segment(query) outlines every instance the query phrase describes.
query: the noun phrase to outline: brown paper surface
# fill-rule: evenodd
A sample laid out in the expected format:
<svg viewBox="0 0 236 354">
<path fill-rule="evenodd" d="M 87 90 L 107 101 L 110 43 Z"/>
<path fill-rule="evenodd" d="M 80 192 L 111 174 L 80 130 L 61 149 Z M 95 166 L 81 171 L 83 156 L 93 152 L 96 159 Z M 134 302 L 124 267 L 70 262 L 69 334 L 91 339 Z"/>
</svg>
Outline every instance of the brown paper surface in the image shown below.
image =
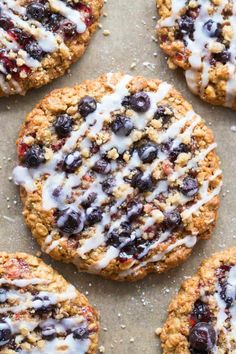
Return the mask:
<svg viewBox="0 0 236 354">
<path fill-rule="evenodd" d="M 135 75 L 143 75 L 149 77 L 156 77 L 174 84 L 193 105 L 196 112 L 201 115 L 213 129 L 218 145 L 218 152 L 221 158 L 224 175 L 224 188 L 221 201 L 220 216 L 212 240 L 199 243 L 195 248 L 192 256 L 179 268 L 161 276 L 152 275 L 143 280 L 136 283 L 117 283 L 94 276 L 85 274 L 79 274 L 72 265 L 67 265 L 53 261 L 46 256 L 42 258 L 64 275 L 66 279 L 87 295 L 91 303 L 99 309 L 101 316 L 101 325 L 100 346 L 105 346 L 105 353 L 128 354 L 152 354 L 161 353 L 159 340 L 154 333 L 155 329 L 163 324 L 166 314 L 168 303 L 186 277 L 193 275 L 201 260 L 213 252 L 236 244 L 236 183 L 235 179 L 236 161 L 236 133 L 232 132 L 231 127 L 236 124 L 236 113 L 226 108 L 212 107 L 191 94 L 186 86 L 184 76 L 180 71 L 172 71 L 168 69 L 165 57 L 155 40 L 155 30 L 156 20 L 152 18 L 157 15 L 155 4 L 155 0 L 108 0 L 104 10 L 108 16 L 100 18 L 103 28 L 98 31 L 92 40 L 87 51 L 81 60 L 72 67 L 70 73 L 48 85 L 40 89 L 28 92 L 26 96 L 0 99 L 0 153 L 0 251 L 22 251 L 34 254 L 38 251 L 38 246 L 24 225 L 21 213 L 22 209 L 18 193 L 18 189 L 9 179 L 12 169 L 16 163 L 15 142 L 21 124 L 26 114 L 32 110 L 36 103 L 54 88 L 73 85 L 85 79 L 96 78 L 99 74 L 110 71 L 122 71 Z M 110 30 L 110 35 L 106 37 L 102 34 L 104 30 Z M 135 61 L 136 65 L 135 69 L 131 70 L 131 66 Z"/>
</svg>

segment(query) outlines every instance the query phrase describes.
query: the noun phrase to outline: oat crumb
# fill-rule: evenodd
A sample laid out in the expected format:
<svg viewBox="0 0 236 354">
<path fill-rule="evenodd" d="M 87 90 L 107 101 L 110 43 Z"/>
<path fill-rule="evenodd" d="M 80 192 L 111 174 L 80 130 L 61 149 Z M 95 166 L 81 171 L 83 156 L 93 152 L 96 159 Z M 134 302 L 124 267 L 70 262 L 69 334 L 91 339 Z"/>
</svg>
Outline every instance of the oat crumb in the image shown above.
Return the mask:
<svg viewBox="0 0 236 354">
<path fill-rule="evenodd" d="M 158 336 L 160 336 L 161 332 L 162 332 L 162 328 L 160 327 L 159 327 L 155 330 L 155 334 Z"/>
<path fill-rule="evenodd" d="M 100 346 L 99 349 L 100 354 L 101 353 L 105 353 L 105 347 L 104 346 Z"/>
</svg>

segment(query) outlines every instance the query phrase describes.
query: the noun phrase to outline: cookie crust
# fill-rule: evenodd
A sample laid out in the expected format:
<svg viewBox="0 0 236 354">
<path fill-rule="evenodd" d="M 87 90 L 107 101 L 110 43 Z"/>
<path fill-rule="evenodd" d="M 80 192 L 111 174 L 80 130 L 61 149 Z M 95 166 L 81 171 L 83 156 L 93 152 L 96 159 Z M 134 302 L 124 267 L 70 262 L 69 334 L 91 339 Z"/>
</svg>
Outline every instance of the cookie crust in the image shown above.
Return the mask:
<svg viewBox="0 0 236 354">
<path fill-rule="evenodd" d="M 235 267 L 236 263 L 236 247 L 213 254 L 210 258 L 203 261 L 195 276 L 194 276 L 183 283 L 179 292 L 169 305 L 168 312 L 168 317 L 160 335 L 164 354 L 171 353 L 180 354 L 190 354 L 190 350 L 189 335 L 193 327 L 196 323 L 196 318 L 194 318 L 194 309 L 196 309 L 196 302 L 200 299 L 207 307 L 207 311 L 211 313 L 210 318 L 203 319 L 211 324 L 215 330 L 217 338 L 215 346 L 209 353 L 213 353 L 216 348 L 221 353 L 231 353 L 235 347 L 235 338 L 231 335 L 232 323 L 228 317 L 234 305 L 234 298 L 231 303 L 226 304 L 223 299 L 227 300 L 224 292 L 234 278 Z M 222 317 L 218 312 L 228 313 L 221 324 L 219 324 Z M 225 293 L 228 294 L 228 288 Z"/>
<path fill-rule="evenodd" d="M 182 68 L 185 72 L 186 81 L 191 91 L 195 94 L 200 96 L 203 100 L 215 105 L 221 105 L 236 109 L 236 97 L 235 84 L 236 72 L 234 60 L 235 54 L 235 34 L 234 28 L 235 16 L 234 11 L 235 1 L 201 1 L 157 0 L 157 5 L 161 19 L 158 21 L 157 32 L 161 47 L 169 57 L 168 62 L 170 68 L 174 69 L 178 67 Z"/>
<path fill-rule="evenodd" d="M 0 285 L 1 317 L 1 326 L 0 353 L 8 354 L 12 354 L 20 352 L 25 353 L 45 353 L 45 351 L 55 352 L 61 348 L 65 354 L 75 350 L 85 354 L 95 354 L 98 341 L 98 314 L 89 304 L 85 296 L 81 294 L 60 275 L 38 258 L 28 254 L 22 253 L 9 254 L 1 251 L 0 256 Z"/>
<path fill-rule="evenodd" d="M 28 0 L 20 0 L 19 6 L 13 6 L 13 3 L 7 2 L 1 7 L 0 28 L 0 32 L 3 38 L 0 44 L 0 97 L 16 94 L 24 95 L 29 89 L 39 87 L 48 83 L 54 79 L 64 74 L 68 68 L 82 56 L 85 51 L 91 37 L 97 28 L 104 0 L 89 0 L 77 1 L 67 0 L 66 3 L 60 0 L 49 0 L 42 2 L 35 2 Z M 45 15 L 38 18 L 28 14 L 28 6 L 40 3 L 44 8 Z"/>
<path fill-rule="evenodd" d="M 95 273 L 117 280 L 138 280 L 150 272 L 161 273 L 180 264 L 189 256 L 197 240 L 210 238 L 217 216 L 221 183 L 221 174 L 212 131 L 207 127 L 202 119 L 193 112 L 191 107 L 173 87 L 158 80 L 152 80 L 141 77 L 129 77 L 119 73 L 104 75 L 93 81 L 86 81 L 76 87 L 55 90 L 38 104 L 34 110 L 27 116 L 20 132 L 17 147 L 20 164 L 14 171 L 15 182 L 21 185 L 21 195 L 24 207 L 23 215 L 26 223 L 44 251 L 56 259 L 75 263 L 80 270 Z M 94 97 L 98 106 L 95 127 L 78 140 L 77 147 L 81 154 L 83 163 L 74 174 L 79 174 L 89 164 L 91 170 L 91 159 L 102 151 L 110 165 L 117 168 L 118 173 L 105 175 L 89 172 L 82 188 L 95 190 L 99 196 L 104 198 L 102 220 L 89 227 L 85 223 L 84 230 L 75 235 L 65 235 L 56 227 L 57 209 L 43 207 L 44 184 L 47 179 L 45 174 L 32 181 L 32 172 L 37 170 L 25 168 L 25 151 L 32 145 L 42 142 L 45 147 L 46 159 L 50 161 L 57 151 L 61 151 L 65 143 L 71 139 L 86 121 L 92 118 L 93 114 L 84 119 L 78 112 L 78 104 L 86 96 Z M 138 91 L 151 97 L 151 108 L 145 113 L 138 113 L 120 103 L 127 97 L 133 97 Z M 61 113 L 70 115 L 74 122 L 72 136 L 59 140 L 54 131 L 55 118 Z M 116 116 L 124 115 L 136 125 L 129 137 L 117 136 L 109 129 Z M 137 169 L 145 171 L 148 167 L 152 173 L 151 191 L 141 191 L 131 181 Z M 159 152 L 159 156 L 152 163 L 143 163 L 137 155 L 140 144 L 144 141 L 154 144 Z M 190 182 L 198 185 L 192 196 L 184 196 L 181 190 L 184 177 L 188 177 L 191 173 Z M 97 186 L 96 181 L 104 181 L 108 176 L 116 179 L 115 187 L 111 194 Z M 128 222 L 132 227 L 130 231 L 126 220 L 130 207 L 140 202 L 142 210 L 136 216 L 134 220 Z M 164 118 L 153 119 L 153 115 L 158 109 L 162 114 L 164 106 Z M 110 207 L 116 210 L 110 221 Z M 97 131 L 100 117 L 105 120 Z M 123 170 L 128 181 L 119 177 Z M 75 142 L 70 145 L 70 151 L 75 150 Z M 172 148 L 174 140 L 180 150 Z M 136 232 L 141 227 L 142 232 L 139 237 Z M 31 191 L 29 185 L 35 182 L 35 186 Z M 96 199 L 94 206 L 102 207 Z M 96 187 L 90 187 L 90 178 Z M 88 152 L 89 140 L 93 143 Z M 101 115 L 108 106 L 108 113 Z M 80 215 L 85 212 L 80 208 Z M 80 197 L 80 207 L 83 203 Z M 135 232 L 135 237 L 130 235 Z"/>
</svg>

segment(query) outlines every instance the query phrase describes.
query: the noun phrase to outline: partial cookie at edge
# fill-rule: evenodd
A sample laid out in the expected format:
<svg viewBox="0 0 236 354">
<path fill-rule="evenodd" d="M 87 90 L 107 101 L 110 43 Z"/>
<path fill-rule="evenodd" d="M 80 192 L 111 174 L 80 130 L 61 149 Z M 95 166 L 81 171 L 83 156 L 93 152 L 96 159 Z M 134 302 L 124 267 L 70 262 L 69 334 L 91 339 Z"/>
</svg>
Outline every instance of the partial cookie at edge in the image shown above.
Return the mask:
<svg viewBox="0 0 236 354">
<path fill-rule="evenodd" d="M 28 354 L 53 353 L 63 348 L 63 353 L 79 352 L 85 354 L 95 354 L 98 341 L 98 332 L 99 326 L 97 313 L 89 304 L 85 296 L 81 294 L 59 274 L 41 260 L 28 254 L 22 253 L 8 254 L 0 251 L 0 268 L 1 320 L 0 353 L 9 354 L 17 353 Z"/>
</svg>

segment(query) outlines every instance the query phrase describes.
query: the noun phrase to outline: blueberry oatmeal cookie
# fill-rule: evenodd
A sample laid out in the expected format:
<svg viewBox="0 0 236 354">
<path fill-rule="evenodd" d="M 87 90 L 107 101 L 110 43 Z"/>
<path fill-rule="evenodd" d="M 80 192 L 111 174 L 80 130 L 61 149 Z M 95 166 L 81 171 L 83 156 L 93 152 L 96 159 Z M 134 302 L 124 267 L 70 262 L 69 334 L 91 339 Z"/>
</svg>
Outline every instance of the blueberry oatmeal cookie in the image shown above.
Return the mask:
<svg viewBox="0 0 236 354">
<path fill-rule="evenodd" d="M 61 276 L 39 259 L 30 255 L 21 253 L 12 254 L 0 253 L 0 309 L 1 313 L 0 324 L 0 353 L 5 354 L 43 354 L 47 353 L 52 354 L 95 354 L 96 352 L 98 337 L 98 316 L 96 312 L 89 304 L 86 298 L 81 294 Z"/>
<path fill-rule="evenodd" d="M 177 265 L 187 258 L 198 239 L 209 239 L 216 221 L 221 183 L 221 172 L 215 150 L 216 146 L 212 132 L 192 108 L 172 86 L 164 82 L 119 74 L 105 74 L 95 81 L 87 81 L 76 87 L 56 90 L 39 103 L 27 117 L 22 127 L 17 144 L 19 163 L 13 173 L 14 181 L 19 185 L 24 206 L 23 214 L 27 224 L 44 251 L 56 259 L 75 263 L 80 270 L 98 274 L 117 280 L 135 280 L 143 277 L 150 272 L 160 273 Z"/>
<path fill-rule="evenodd" d="M 169 66 L 172 68 L 180 67 L 185 70 L 185 75 L 187 83 L 192 92 L 198 95 L 204 100 L 212 104 L 228 106 L 236 110 L 236 29 L 235 25 L 236 19 L 236 0 L 157 0 L 160 16 L 161 17 L 158 24 L 158 34 L 160 41 L 161 47 L 169 57 Z"/>
<path fill-rule="evenodd" d="M 85 50 L 91 36 L 97 26 L 99 17 L 104 0 L 15 0 L 2 0 L 0 3 L 0 96 L 8 96 L 14 94 L 24 94 L 30 88 L 42 86 L 55 78 L 64 74 L 71 64 L 81 57 Z"/>
<path fill-rule="evenodd" d="M 187 353 L 196 354 L 202 353 L 207 354 L 219 353 L 226 354 L 235 353 L 236 349 L 236 306 L 235 302 L 236 284 L 236 247 L 215 254 L 203 262 L 196 275 L 184 282 L 178 294 L 170 304 L 168 318 L 161 332 L 161 339 L 164 353 L 187 354 Z"/>
</svg>

